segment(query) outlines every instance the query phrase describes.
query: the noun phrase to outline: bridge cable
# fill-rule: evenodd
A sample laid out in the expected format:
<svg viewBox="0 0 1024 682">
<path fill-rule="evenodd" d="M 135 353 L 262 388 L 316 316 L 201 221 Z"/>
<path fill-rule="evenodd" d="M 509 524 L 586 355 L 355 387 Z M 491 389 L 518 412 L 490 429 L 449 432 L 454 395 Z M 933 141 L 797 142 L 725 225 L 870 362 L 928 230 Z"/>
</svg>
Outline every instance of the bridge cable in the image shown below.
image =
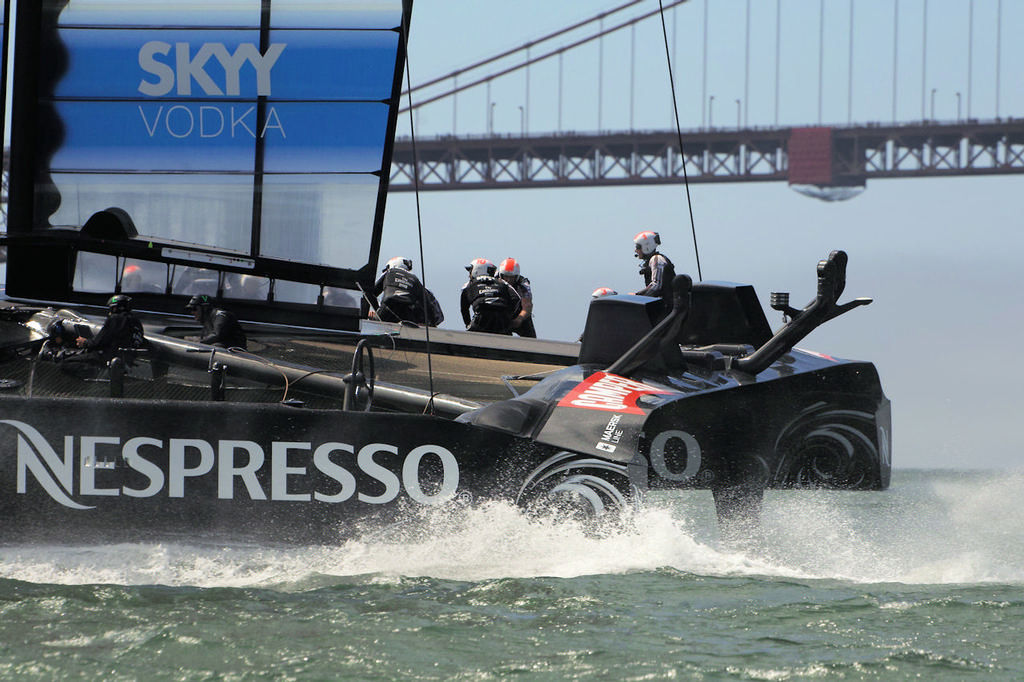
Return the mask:
<svg viewBox="0 0 1024 682">
<path fill-rule="evenodd" d="M 501 60 L 522 51 L 528 47 L 535 46 L 617 13 L 644 0 L 629 0 L 626 3 L 608 11 L 602 12 L 590 18 L 559 30 L 515 48 L 510 49 L 466 67 L 422 83 L 410 89 L 410 93 L 415 90 L 420 90 L 437 84 L 451 78 Z"/>
<path fill-rule="evenodd" d="M 552 50 L 536 57 L 529 58 L 524 62 L 514 65 L 478 78 L 473 81 L 454 87 L 449 91 L 437 95 L 429 96 L 419 101 L 417 106 L 421 107 L 451 96 L 530 66 L 571 50 L 637 23 L 657 14 L 659 10 L 654 10 L 645 14 L 636 16 L 608 29 L 599 29 L 598 32 Z M 428 84 L 432 84 L 445 80 L 449 77 L 463 74 L 491 61 L 496 58 L 488 59 L 456 72 L 433 80 Z M 507 52 L 512 54 L 535 45 L 541 41 L 533 41 L 513 50 Z M 670 0 L 669 8 L 688 2 L 690 0 Z M 604 15 L 599 15 L 584 24 L 601 19 Z M 418 89 L 429 85 L 425 84 L 416 88 Z M 399 112 L 404 113 L 405 109 Z"/>
<path fill-rule="evenodd" d="M 686 157 L 684 151 L 676 93 L 673 74 L 663 0 L 659 0 L 660 15 L 662 27 L 673 107 L 680 156 L 682 161 L 682 168 L 686 193 L 697 267 L 698 281 L 702 281 L 702 277 L 696 232 L 686 166 Z"/>
<path fill-rule="evenodd" d="M 411 18 L 411 10 L 403 11 L 400 29 L 400 34 L 405 54 L 405 69 L 407 92 L 409 104 L 408 110 L 413 168 L 412 177 L 415 199 L 418 241 L 419 245 L 419 257 L 421 265 L 422 287 L 422 297 L 421 304 L 423 308 L 425 321 L 424 328 L 425 334 L 429 389 L 430 396 L 426 410 L 433 416 L 435 391 L 432 370 L 432 358 L 430 342 L 430 305 L 427 298 L 427 288 L 426 265 L 424 255 L 418 169 L 418 162 L 412 102 L 411 74 L 408 44 L 408 22 Z"/>
</svg>

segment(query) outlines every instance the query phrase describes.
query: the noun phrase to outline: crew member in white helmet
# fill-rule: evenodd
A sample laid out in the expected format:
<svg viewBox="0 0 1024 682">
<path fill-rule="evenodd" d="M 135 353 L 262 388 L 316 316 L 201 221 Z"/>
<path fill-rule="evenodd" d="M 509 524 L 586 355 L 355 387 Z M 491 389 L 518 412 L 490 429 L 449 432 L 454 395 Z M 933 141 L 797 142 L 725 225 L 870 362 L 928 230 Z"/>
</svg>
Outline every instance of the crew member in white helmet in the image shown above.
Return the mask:
<svg viewBox="0 0 1024 682">
<path fill-rule="evenodd" d="M 669 259 L 658 251 L 661 241 L 658 232 L 644 231 L 634 236 L 635 256 L 642 261 L 640 273 L 644 280 L 645 287 L 635 293 L 639 295 L 662 298 L 665 303 L 665 312 L 670 311 L 673 305 L 673 292 L 672 288 L 675 275 L 674 265 Z"/>
<path fill-rule="evenodd" d="M 443 314 L 433 294 L 426 289 L 412 271 L 412 260 L 404 257 L 394 257 L 388 261 L 374 286 L 373 295 L 380 298 L 376 312 L 370 311 L 371 320 L 375 318 L 387 322 L 400 322 L 404 321 L 435 326 L 443 320 Z"/>
<path fill-rule="evenodd" d="M 496 266 L 488 259 L 478 258 L 466 266 L 470 280 L 462 287 L 460 307 L 467 331 L 474 331 L 508 335 L 512 335 L 512 321 L 519 315 L 521 308 L 521 301 L 514 288 L 501 279 L 496 277 Z"/>
</svg>

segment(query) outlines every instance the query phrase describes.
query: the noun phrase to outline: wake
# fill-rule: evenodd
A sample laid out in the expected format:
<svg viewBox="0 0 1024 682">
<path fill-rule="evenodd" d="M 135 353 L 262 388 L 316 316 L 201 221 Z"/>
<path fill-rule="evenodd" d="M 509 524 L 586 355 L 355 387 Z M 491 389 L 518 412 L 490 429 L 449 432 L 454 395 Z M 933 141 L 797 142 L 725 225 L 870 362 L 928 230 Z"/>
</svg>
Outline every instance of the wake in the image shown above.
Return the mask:
<svg viewBox="0 0 1024 682">
<path fill-rule="evenodd" d="M 825 579 L 864 583 L 941 584 L 970 583 L 1024 583 L 1024 530 L 1017 520 L 1024 474 L 932 475 L 914 478 L 884 493 L 770 491 L 766 497 L 761 536 L 737 548 L 719 539 L 709 492 L 652 495 L 648 505 L 624 522 L 603 527 L 599 533 L 566 520 L 529 517 L 512 505 L 493 503 L 478 507 L 434 509 L 391 527 L 370 529 L 337 546 L 287 547 L 168 544 L 129 544 L 74 547 L 0 547 L 0 578 L 47 584 L 98 584 L 260 588 L 301 591 L 352 581 L 389 582 L 412 576 L 472 582 L 500 578 L 558 577 L 645 572 L 666 568 L 702 576 L 752 576 L 809 580 Z"/>
</svg>

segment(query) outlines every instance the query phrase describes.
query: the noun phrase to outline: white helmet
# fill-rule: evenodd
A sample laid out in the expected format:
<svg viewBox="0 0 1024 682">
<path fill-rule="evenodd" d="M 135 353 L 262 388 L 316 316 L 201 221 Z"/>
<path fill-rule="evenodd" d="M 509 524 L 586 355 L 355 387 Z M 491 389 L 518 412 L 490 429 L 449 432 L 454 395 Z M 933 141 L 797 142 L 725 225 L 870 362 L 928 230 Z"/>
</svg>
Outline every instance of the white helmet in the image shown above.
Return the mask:
<svg viewBox="0 0 1024 682">
<path fill-rule="evenodd" d="M 465 267 L 469 272 L 470 279 L 477 277 L 487 275 L 494 276 L 496 269 L 495 265 L 489 260 L 482 258 L 477 258 L 472 261 Z"/>
<path fill-rule="evenodd" d="M 413 263 L 411 259 L 403 257 L 394 257 L 389 260 L 385 266 L 384 270 L 395 268 L 402 269 L 408 271 L 412 270 Z"/>
<path fill-rule="evenodd" d="M 606 287 L 600 287 L 602 288 L 595 289 L 592 294 L 592 298 L 595 299 L 618 294 L 618 292 L 610 288 Z"/>
<path fill-rule="evenodd" d="M 497 271 L 499 277 L 510 280 L 514 282 L 518 281 L 520 274 L 520 267 L 517 261 L 512 258 L 507 258 L 500 263 Z"/>
<path fill-rule="evenodd" d="M 638 258 L 645 258 L 655 252 L 661 243 L 659 233 L 651 231 L 643 231 L 635 236 L 633 242 L 639 249 Z"/>
</svg>

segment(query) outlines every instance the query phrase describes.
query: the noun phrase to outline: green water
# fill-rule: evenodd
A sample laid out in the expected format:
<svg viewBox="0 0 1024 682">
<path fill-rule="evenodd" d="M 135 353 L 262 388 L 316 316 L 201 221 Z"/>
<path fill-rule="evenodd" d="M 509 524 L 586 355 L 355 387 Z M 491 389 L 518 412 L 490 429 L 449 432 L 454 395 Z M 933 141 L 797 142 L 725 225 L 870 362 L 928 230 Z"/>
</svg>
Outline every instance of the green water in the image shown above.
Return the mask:
<svg viewBox="0 0 1024 682">
<path fill-rule="evenodd" d="M 1024 532 L 1016 507 L 1024 488 L 1021 474 L 898 471 L 892 490 L 882 493 L 772 493 L 767 500 L 763 539 L 743 549 L 720 544 L 705 494 L 660 498 L 629 527 L 596 539 L 568 525 L 530 522 L 512 509 L 494 506 L 429 519 L 333 547 L 298 548 L 147 545 L 0 548 L 0 680 L 585 680 L 1024 679 L 1024 648 L 1018 630 L 1024 616 Z"/>
</svg>

